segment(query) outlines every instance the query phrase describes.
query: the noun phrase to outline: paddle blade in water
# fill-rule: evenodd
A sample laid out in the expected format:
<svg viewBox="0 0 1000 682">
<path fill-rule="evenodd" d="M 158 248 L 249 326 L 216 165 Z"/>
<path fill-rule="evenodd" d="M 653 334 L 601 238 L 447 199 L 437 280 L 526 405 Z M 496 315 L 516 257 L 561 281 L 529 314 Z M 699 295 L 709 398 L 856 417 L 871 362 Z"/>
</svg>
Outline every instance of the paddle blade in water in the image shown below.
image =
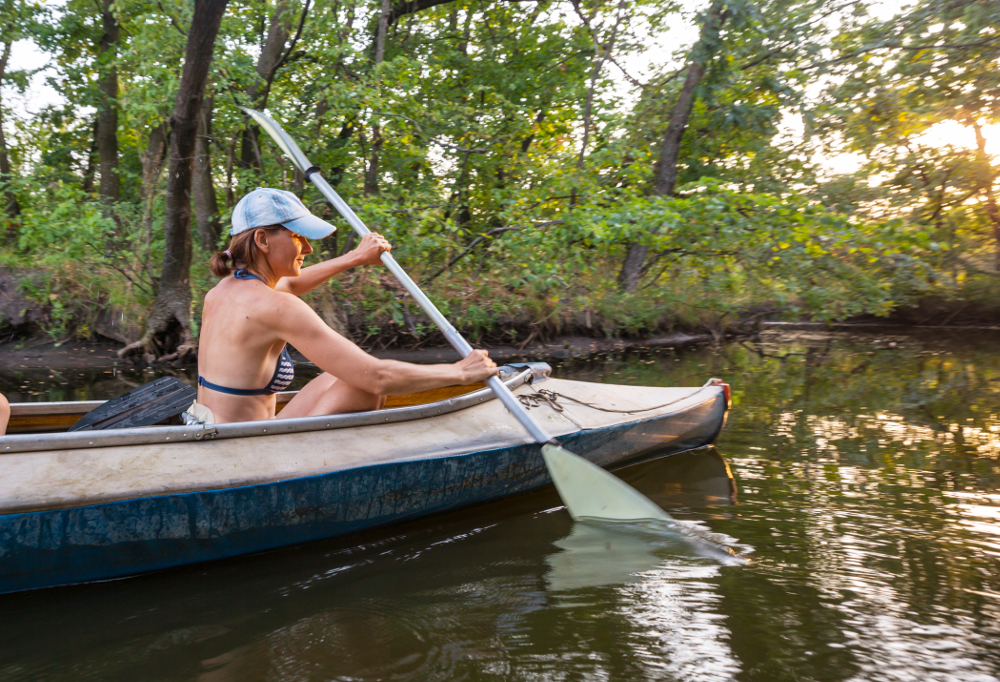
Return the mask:
<svg viewBox="0 0 1000 682">
<path fill-rule="evenodd" d="M 672 521 L 671 517 L 653 502 L 624 482 L 598 466 L 558 446 L 547 444 L 542 446 L 542 453 L 558 492 L 573 519 L 592 519 L 622 521 L 649 520 L 661 520 Z"/>
</svg>

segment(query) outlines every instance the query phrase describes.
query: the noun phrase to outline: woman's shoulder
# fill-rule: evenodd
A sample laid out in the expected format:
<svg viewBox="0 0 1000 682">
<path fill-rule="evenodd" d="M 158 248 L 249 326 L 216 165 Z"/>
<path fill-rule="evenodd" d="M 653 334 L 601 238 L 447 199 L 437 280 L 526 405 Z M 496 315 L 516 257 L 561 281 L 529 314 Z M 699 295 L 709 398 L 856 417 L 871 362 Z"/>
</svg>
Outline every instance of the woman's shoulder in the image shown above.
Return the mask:
<svg viewBox="0 0 1000 682">
<path fill-rule="evenodd" d="M 239 281 L 229 276 L 219 282 L 205 294 L 205 306 L 224 305 L 242 307 L 244 306 L 265 309 L 277 304 L 281 306 L 295 306 L 304 303 L 292 294 L 273 290 L 264 283 L 256 280 Z"/>
</svg>

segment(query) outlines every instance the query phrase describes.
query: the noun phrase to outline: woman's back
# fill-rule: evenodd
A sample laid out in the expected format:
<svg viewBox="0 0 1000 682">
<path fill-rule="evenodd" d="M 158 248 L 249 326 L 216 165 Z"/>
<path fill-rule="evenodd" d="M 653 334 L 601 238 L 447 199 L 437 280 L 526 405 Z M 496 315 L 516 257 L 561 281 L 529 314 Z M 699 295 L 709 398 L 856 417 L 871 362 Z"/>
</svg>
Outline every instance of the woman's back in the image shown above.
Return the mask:
<svg viewBox="0 0 1000 682">
<path fill-rule="evenodd" d="M 238 279 L 231 276 L 224 279 L 206 295 L 202 317 L 198 370 L 199 376 L 210 383 L 235 389 L 252 390 L 265 388 L 274 376 L 285 341 L 277 336 L 275 322 L 285 298 L 291 298 L 291 294 L 278 292 L 256 279 Z M 200 386 L 198 400 L 212 409 L 218 421 L 239 421 L 271 418 L 274 413 L 275 399 L 273 394 L 252 396 L 232 395 Z"/>
</svg>

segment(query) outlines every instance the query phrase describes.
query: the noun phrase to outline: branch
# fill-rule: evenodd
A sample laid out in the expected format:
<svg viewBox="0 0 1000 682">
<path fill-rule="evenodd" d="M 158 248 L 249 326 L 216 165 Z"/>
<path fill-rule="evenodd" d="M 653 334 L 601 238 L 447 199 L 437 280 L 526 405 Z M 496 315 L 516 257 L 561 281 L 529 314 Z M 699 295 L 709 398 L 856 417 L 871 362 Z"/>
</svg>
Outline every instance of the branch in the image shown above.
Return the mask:
<svg viewBox="0 0 1000 682">
<path fill-rule="evenodd" d="M 785 44 L 739 67 L 741 71 L 747 70 L 756 66 L 785 51 L 790 45 Z"/>
<path fill-rule="evenodd" d="M 626 79 L 635 86 L 641 89 L 645 89 L 650 86 L 641 82 L 629 74 L 623 66 L 616 60 L 614 56 L 609 54 L 606 59 L 618 68 Z"/>
<path fill-rule="evenodd" d="M 409 14 L 413 14 L 439 5 L 447 4 L 454 0 L 412 0 L 400 2 L 392 6 L 387 17 L 387 27 L 392 26 L 396 20 Z"/>
<path fill-rule="evenodd" d="M 596 31 L 593 27 L 590 20 L 582 11 L 579 0 L 572 0 L 573 7 L 590 35 L 594 48 L 594 62 L 590 79 L 590 84 L 585 101 L 583 113 L 583 138 L 577 162 L 577 169 L 583 169 L 586 151 L 589 140 L 593 98 L 597 84 L 597 80 L 603 68 L 604 62 L 610 59 L 615 41 L 623 18 L 623 11 L 626 6 L 626 0 L 622 0 L 619 4 L 615 22 L 605 43 L 606 47 L 602 50 L 602 44 Z"/>
<path fill-rule="evenodd" d="M 175 17 L 168 12 L 163 6 L 160 0 L 157 0 L 157 5 L 162 13 L 169 18 L 171 25 L 179 32 L 186 37 L 188 32 L 182 29 Z"/>
<path fill-rule="evenodd" d="M 561 224 L 565 221 L 559 220 L 553 220 L 531 225 L 503 227 L 493 229 L 479 236 L 471 242 L 465 250 L 432 275 L 425 283 L 429 283 L 445 272 L 449 270 L 460 260 L 467 255 L 480 243 L 488 239 L 506 232 L 530 228 L 541 228 L 557 224 Z"/>
<path fill-rule="evenodd" d="M 1000 277 L 1000 272 L 990 271 L 981 269 L 960 256 L 957 259 L 966 269 L 976 274 L 989 276 L 992 277 Z"/>
<path fill-rule="evenodd" d="M 460 152 L 470 154 L 484 154 L 489 152 L 489 148 L 475 148 L 471 149 L 438 140 L 436 136 L 433 135 L 428 138 L 428 144 L 434 144 L 459 151 Z M 425 136 L 425 132 L 423 127 L 419 121 L 404 115 L 395 113 L 372 110 L 372 113 L 379 116 L 399 118 L 409 122 L 416 126 L 421 136 Z"/>
<path fill-rule="evenodd" d="M 866 48 L 862 48 L 841 57 L 812 65 L 804 68 L 812 69 L 839 63 L 867 53 L 885 49 L 896 49 L 912 51 L 935 50 L 958 50 L 976 47 L 983 47 L 1000 41 L 1000 35 L 995 35 L 976 42 L 954 44 L 942 43 L 934 45 L 905 45 L 901 43 L 886 43 Z"/>
<path fill-rule="evenodd" d="M 296 33 L 287 50 L 276 65 L 272 73 L 272 79 L 277 72 L 287 61 L 295 47 L 301 36 L 308 12 L 310 8 L 311 0 L 305 0 L 305 1 L 298 25 Z"/>
<path fill-rule="evenodd" d="M 437 140 L 436 138 L 432 138 L 429 142 L 435 144 L 458 151 L 462 153 L 471 154 L 485 154 L 489 152 L 489 148 L 471 149 L 465 148 L 455 145 Z"/>
</svg>

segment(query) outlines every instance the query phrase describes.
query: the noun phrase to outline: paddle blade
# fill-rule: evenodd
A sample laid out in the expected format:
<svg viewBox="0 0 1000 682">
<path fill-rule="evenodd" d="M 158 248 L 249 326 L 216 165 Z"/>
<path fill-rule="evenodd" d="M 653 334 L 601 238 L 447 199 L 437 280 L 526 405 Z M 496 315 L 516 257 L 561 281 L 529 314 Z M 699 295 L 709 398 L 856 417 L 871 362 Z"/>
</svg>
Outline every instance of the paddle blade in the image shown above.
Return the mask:
<svg viewBox="0 0 1000 682">
<path fill-rule="evenodd" d="M 657 520 L 672 521 L 671 517 L 654 503 L 623 481 L 596 465 L 558 446 L 547 444 L 542 446 L 542 454 L 558 492 L 573 519 L 593 519 L 618 521 Z"/>
<path fill-rule="evenodd" d="M 197 389 L 169 375 L 139 387 L 106 402 L 85 415 L 68 430 L 75 431 L 126 428 L 154 425 L 164 420 L 178 415 L 190 406 L 197 396 Z"/>
<path fill-rule="evenodd" d="M 260 127 L 266 131 L 269 135 L 298 168 L 303 174 L 311 165 L 305 155 L 294 141 L 283 129 L 280 124 L 267 114 L 262 112 L 244 107 L 238 107 L 255 121 Z"/>
</svg>

